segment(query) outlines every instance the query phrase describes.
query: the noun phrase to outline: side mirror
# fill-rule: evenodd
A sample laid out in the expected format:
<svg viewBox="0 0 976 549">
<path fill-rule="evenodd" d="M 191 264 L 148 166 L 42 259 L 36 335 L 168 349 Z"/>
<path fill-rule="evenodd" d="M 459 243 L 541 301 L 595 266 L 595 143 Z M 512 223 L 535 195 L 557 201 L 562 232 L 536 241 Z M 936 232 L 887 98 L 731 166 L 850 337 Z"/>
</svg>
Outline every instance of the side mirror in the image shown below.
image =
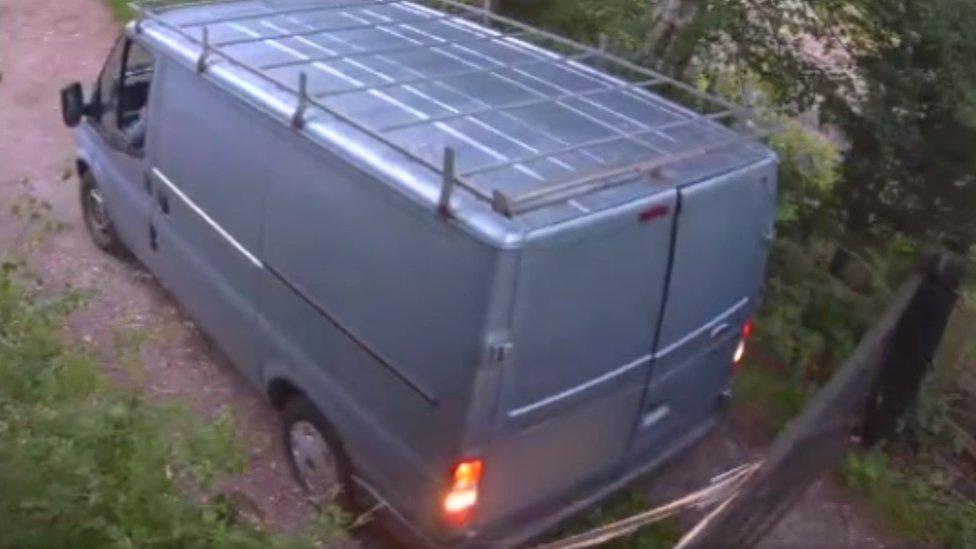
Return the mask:
<svg viewBox="0 0 976 549">
<path fill-rule="evenodd" d="M 78 125 L 87 113 L 81 83 L 75 82 L 61 90 L 61 103 L 62 115 L 65 125 L 72 128 Z"/>
</svg>

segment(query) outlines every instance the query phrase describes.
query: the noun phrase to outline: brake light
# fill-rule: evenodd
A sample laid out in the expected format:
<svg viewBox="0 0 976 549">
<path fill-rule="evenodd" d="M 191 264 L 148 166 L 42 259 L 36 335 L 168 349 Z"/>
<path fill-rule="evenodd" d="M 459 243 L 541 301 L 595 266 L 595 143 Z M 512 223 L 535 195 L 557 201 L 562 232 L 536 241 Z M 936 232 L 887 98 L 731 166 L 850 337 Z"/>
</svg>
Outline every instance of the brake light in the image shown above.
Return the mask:
<svg viewBox="0 0 976 549">
<path fill-rule="evenodd" d="M 478 492 L 483 470 L 483 462 L 479 459 L 460 462 L 453 470 L 451 486 L 443 500 L 443 511 L 447 520 L 454 525 L 462 525 L 468 522 L 471 514 L 478 501 Z"/>
<path fill-rule="evenodd" d="M 740 340 L 736 348 L 733 359 L 733 364 L 737 367 L 744 357 L 746 350 L 746 345 L 748 341 L 753 335 L 755 327 L 753 319 L 749 319 L 743 326 Z"/>
<path fill-rule="evenodd" d="M 746 340 L 750 339 L 754 333 L 755 323 L 753 319 L 748 319 L 744 325 L 742 331 L 742 338 Z"/>
</svg>

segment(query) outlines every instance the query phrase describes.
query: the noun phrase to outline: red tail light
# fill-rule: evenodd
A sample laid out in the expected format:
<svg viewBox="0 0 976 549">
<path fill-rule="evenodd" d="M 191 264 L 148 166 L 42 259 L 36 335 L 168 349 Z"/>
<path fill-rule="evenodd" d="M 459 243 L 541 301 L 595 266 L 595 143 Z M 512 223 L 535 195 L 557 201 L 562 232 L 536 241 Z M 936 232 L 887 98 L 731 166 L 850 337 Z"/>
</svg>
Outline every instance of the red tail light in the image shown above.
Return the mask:
<svg viewBox="0 0 976 549">
<path fill-rule="evenodd" d="M 754 332 L 755 327 L 755 323 L 753 319 L 748 319 L 744 325 L 742 331 L 742 339 L 749 340 L 752 336 Z"/>
<path fill-rule="evenodd" d="M 443 500 L 442 506 L 445 517 L 449 523 L 458 526 L 466 524 L 470 519 L 472 512 L 478 501 L 479 494 L 478 492 L 483 470 L 483 462 L 479 459 L 460 462 L 453 470 L 451 486 Z"/>
<path fill-rule="evenodd" d="M 738 371 L 738 366 L 744 357 L 746 350 L 746 345 L 748 341 L 753 335 L 755 327 L 754 320 L 750 319 L 742 326 L 741 337 L 734 354 L 733 361 L 734 370 Z"/>
</svg>

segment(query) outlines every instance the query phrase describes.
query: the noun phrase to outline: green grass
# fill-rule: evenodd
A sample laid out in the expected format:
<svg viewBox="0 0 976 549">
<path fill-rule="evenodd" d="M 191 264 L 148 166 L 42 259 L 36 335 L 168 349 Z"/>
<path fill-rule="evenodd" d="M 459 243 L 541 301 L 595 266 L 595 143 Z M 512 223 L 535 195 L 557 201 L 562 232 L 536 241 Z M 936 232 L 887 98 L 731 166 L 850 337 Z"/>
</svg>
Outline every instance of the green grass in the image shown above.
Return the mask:
<svg viewBox="0 0 976 549">
<path fill-rule="evenodd" d="M 945 476 L 939 467 L 896 461 L 878 449 L 866 452 L 851 454 L 841 474 L 847 484 L 867 494 L 873 505 L 887 513 L 904 532 L 920 542 L 945 547 L 976 547 L 976 502 L 962 497 L 944 485 Z"/>
<path fill-rule="evenodd" d="M 130 0 L 105 0 L 112 12 L 115 19 L 121 23 L 127 22 L 134 17 L 134 13 L 129 7 Z"/>
<path fill-rule="evenodd" d="M 321 527 L 316 536 L 282 537 L 264 532 L 214 489 L 219 479 L 245 469 L 246 461 L 229 413 L 204 421 L 176 406 L 149 405 L 135 389 L 121 389 L 105 379 L 93 352 L 80 345 L 67 343 L 65 324 L 69 314 L 85 301 L 75 294 L 52 296 L 12 263 L 4 263 L 0 275 L 0 526 L 0 547 L 102 548 L 107 547 L 311 547 L 324 536 L 336 537 L 338 528 Z"/>
<path fill-rule="evenodd" d="M 786 372 L 778 371 L 748 355 L 734 381 L 737 409 L 746 412 L 750 418 L 753 426 L 760 427 L 770 437 L 777 433 L 794 417 L 802 411 L 807 398 L 800 383 L 795 376 Z"/>
<path fill-rule="evenodd" d="M 628 490 L 613 498 L 597 509 L 575 521 L 559 531 L 552 534 L 548 539 L 555 540 L 584 533 L 596 528 L 637 514 L 649 510 L 651 506 L 643 494 L 636 490 Z M 610 549 L 663 549 L 673 547 L 680 539 L 683 533 L 675 521 L 670 518 L 653 524 L 631 535 L 600 546 Z"/>
</svg>

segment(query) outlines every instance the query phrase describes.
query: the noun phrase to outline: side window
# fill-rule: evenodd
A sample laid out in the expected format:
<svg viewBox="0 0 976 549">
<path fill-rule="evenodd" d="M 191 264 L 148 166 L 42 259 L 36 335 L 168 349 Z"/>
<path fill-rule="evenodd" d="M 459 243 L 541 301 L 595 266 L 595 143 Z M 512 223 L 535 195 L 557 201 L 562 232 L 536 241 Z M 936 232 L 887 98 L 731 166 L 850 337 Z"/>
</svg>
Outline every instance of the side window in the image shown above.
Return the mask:
<svg viewBox="0 0 976 549">
<path fill-rule="evenodd" d="M 112 127 L 116 125 L 116 121 L 122 61 L 127 41 L 124 34 L 116 43 L 103 68 L 97 86 L 98 122 L 105 127 Z"/>
<path fill-rule="evenodd" d="M 99 123 L 109 139 L 126 146 L 128 149 L 138 151 L 144 147 L 147 130 L 147 107 L 155 66 L 154 58 L 146 48 L 137 42 L 124 38 L 116 46 L 106 64 L 99 82 Z"/>
</svg>

